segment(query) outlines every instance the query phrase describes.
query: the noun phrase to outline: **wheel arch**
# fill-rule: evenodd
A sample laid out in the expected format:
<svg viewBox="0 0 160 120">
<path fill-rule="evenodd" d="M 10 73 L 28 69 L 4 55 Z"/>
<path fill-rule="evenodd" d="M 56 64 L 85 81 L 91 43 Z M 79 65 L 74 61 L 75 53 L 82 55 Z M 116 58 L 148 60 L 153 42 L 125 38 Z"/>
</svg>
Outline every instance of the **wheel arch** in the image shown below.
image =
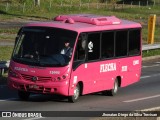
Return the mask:
<svg viewBox="0 0 160 120">
<path fill-rule="evenodd" d="M 121 76 L 117 76 L 116 78 L 118 81 L 118 86 L 121 87 Z"/>
<path fill-rule="evenodd" d="M 84 82 L 80 81 L 76 84 L 79 84 L 80 88 L 80 95 L 83 95 L 83 83 Z"/>
</svg>

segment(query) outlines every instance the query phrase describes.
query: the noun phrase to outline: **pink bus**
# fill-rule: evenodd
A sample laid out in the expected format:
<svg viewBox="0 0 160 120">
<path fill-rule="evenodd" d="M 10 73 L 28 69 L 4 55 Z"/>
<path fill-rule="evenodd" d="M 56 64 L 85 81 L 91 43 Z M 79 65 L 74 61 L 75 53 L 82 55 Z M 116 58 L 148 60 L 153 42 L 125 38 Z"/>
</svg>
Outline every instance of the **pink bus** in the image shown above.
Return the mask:
<svg viewBox="0 0 160 120">
<path fill-rule="evenodd" d="M 60 15 L 54 18 L 54 20 L 50 22 L 29 23 L 20 29 L 16 38 L 15 45 L 10 64 L 8 78 L 8 83 L 9 87 L 18 91 L 19 98 L 26 101 L 31 93 L 50 94 L 59 94 L 68 97 L 69 102 L 76 102 L 81 95 L 97 92 L 102 92 L 102 94 L 114 96 L 118 92 L 118 88 L 127 86 L 140 80 L 141 70 L 141 25 L 135 22 L 119 19 L 114 16 L 103 16 L 87 14 L 75 14 L 71 15 Z M 67 45 L 64 50 L 63 51 L 64 45 Z"/>
</svg>

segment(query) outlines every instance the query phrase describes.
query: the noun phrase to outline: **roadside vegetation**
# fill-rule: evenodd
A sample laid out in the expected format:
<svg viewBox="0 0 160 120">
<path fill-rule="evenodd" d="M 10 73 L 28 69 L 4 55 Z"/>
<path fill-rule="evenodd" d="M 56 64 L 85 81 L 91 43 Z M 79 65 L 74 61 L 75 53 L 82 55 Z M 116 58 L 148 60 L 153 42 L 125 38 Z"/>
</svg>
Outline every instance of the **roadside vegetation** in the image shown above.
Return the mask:
<svg viewBox="0 0 160 120">
<path fill-rule="evenodd" d="M 33 21 L 50 21 L 56 16 L 60 14 L 79 14 L 83 13 L 88 14 L 111 15 L 114 15 L 122 19 L 126 19 L 134 21 L 141 23 L 143 28 L 142 31 L 142 42 L 143 44 L 147 44 L 148 31 L 148 18 L 150 14 L 156 14 L 157 18 L 156 20 L 155 39 L 155 43 L 160 43 L 160 6 L 160 0 L 138 0 L 141 2 L 137 2 L 137 0 L 39 0 L 41 1 L 40 5 L 35 6 L 33 0 L 1 0 L 0 3 L 0 23 L 11 22 L 21 22 L 23 23 Z M 0 28 L 0 42 L 14 42 L 19 27 L 14 27 L 12 28 L 4 27 Z M 13 47 L 12 46 L 8 46 L 6 47 L 0 47 L 0 60 L 7 60 L 10 58 Z M 143 53 L 143 57 L 150 55 L 152 55 L 159 54 L 159 50 L 153 52 L 145 52 Z"/>
<path fill-rule="evenodd" d="M 146 57 L 153 56 L 160 55 L 160 49 L 157 49 L 153 50 L 143 51 L 142 56 L 142 57 Z"/>
</svg>

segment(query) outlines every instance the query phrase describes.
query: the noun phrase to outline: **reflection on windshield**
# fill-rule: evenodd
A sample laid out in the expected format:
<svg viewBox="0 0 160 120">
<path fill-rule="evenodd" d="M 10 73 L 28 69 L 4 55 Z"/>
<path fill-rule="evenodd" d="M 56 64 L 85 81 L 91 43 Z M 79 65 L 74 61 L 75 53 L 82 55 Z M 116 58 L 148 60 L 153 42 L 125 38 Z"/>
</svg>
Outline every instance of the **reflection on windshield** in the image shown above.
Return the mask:
<svg viewBox="0 0 160 120">
<path fill-rule="evenodd" d="M 73 48 L 76 38 L 77 34 L 76 32 L 62 29 L 55 28 L 39 27 L 27 27 L 23 29 L 19 37 L 19 39 L 15 47 L 13 55 L 13 59 L 16 61 L 31 65 L 48 66 L 63 66 L 68 64 L 70 60 L 70 57 L 60 54 L 61 50 L 64 46 L 64 42 L 67 40 L 71 41 L 70 42 L 70 47 Z"/>
</svg>

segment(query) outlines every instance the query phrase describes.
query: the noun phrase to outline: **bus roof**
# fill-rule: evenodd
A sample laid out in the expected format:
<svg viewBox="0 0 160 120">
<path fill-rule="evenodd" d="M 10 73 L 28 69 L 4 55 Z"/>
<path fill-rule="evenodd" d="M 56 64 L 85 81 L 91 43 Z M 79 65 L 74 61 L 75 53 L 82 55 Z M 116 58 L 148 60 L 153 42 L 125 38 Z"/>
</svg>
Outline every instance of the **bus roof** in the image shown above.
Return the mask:
<svg viewBox="0 0 160 120">
<path fill-rule="evenodd" d="M 49 27 L 54 27 L 59 28 L 66 29 L 79 32 L 97 31 L 108 30 L 121 29 L 134 28 L 138 28 L 142 26 L 138 23 L 131 21 L 119 19 L 117 17 L 113 16 L 102 16 L 87 14 L 76 14 L 72 15 L 60 15 L 54 18 L 54 20 L 49 22 L 40 22 L 30 23 L 25 26 Z"/>
</svg>

